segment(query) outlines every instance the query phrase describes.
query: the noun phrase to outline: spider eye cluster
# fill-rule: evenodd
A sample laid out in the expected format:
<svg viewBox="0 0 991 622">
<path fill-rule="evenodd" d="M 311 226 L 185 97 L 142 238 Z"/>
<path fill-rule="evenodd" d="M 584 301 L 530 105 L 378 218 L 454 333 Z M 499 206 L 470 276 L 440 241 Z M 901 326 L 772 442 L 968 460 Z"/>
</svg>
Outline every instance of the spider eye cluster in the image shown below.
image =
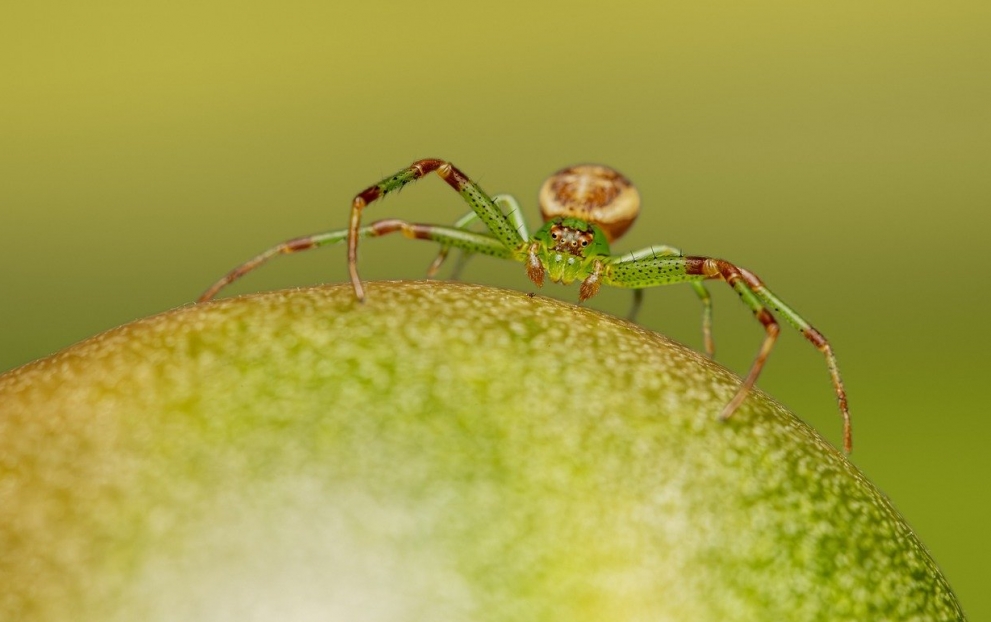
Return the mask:
<svg viewBox="0 0 991 622">
<path fill-rule="evenodd" d="M 541 211 L 545 222 L 557 217 L 573 217 L 596 225 L 603 230 L 609 243 L 618 238 L 630 227 L 639 213 L 640 205 L 639 193 L 630 181 L 617 171 L 604 165 L 586 164 L 562 169 L 547 179 L 540 190 L 539 199 Z"/>
<path fill-rule="evenodd" d="M 574 255 L 582 256 L 582 249 L 588 247 L 594 239 L 594 233 L 590 230 L 586 230 L 575 228 L 561 224 L 556 224 L 551 226 L 548 233 L 553 243 L 552 248 L 558 252 L 565 252 Z"/>
</svg>

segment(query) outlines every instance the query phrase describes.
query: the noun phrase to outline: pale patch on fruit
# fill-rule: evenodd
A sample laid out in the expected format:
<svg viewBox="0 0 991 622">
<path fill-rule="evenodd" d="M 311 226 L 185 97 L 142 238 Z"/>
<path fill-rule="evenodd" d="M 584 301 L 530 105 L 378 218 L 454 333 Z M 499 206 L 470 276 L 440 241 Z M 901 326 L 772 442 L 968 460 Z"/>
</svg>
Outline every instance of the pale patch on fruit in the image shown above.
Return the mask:
<svg viewBox="0 0 991 622">
<path fill-rule="evenodd" d="M 205 504 L 200 515 L 173 544 L 155 548 L 134 577 L 122 606 L 115 612 L 114 621 L 171 622 L 177 620 L 208 620 L 212 622 L 268 622 L 273 620 L 375 622 L 402 620 L 470 620 L 474 606 L 470 588 L 448 559 L 415 545 L 440 524 L 432 524 L 443 516 L 400 495 L 380 500 L 358 489 L 328 490 L 325 482 L 300 478 L 270 481 L 261 487 L 249 485 L 211 500 L 200 500 Z"/>
</svg>

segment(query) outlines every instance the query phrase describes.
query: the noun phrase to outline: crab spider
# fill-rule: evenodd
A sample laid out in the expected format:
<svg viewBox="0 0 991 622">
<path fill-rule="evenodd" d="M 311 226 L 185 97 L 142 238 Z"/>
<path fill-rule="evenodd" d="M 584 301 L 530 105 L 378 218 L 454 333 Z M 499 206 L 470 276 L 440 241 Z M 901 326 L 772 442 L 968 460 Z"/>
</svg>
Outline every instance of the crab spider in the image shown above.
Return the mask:
<svg viewBox="0 0 991 622">
<path fill-rule="evenodd" d="M 641 289 L 678 283 L 690 283 L 703 304 L 703 331 L 707 355 L 712 356 L 714 349 L 711 334 L 711 300 L 702 282 L 721 279 L 734 289 L 765 329 L 765 337 L 748 373 L 734 397 L 723 407 L 720 417 L 725 420 L 734 413 L 754 385 L 779 334 L 779 325 L 771 312 L 779 313 L 824 355 L 842 415 L 844 450 L 852 451 L 852 431 L 846 396 L 833 351 L 825 337 L 765 286 L 755 274 L 728 261 L 710 257 L 684 255 L 675 247 L 658 245 L 619 255 L 610 254 L 609 244 L 628 230 L 640 211 L 640 197 L 634 185 L 617 171 L 601 165 L 580 165 L 560 170 L 545 181 L 538 196 L 545 223 L 531 236 L 515 199 L 506 195 L 490 196 L 450 162 L 438 159 L 423 159 L 360 192 L 353 200 L 347 229 L 294 238 L 267 250 L 226 274 L 198 298 L 200 302 L 210 300 L 224 287 L 275 256 L 347 241 L 349 273 L 356 299 L 363 302 L 366 294 L 358 271 L 358 239 L 400 232 L 409 238 L 433 241 L 442 246 L 427 275 L 434 274 L 453 247 L 467 254 L 482 254 L 522 262 L 529 280 L 541 287 L 546 279 L 565 284 L 580 282 L 579 298 L 582 302 L 594 296 L 603 285 L 634 289 L 635 299 L 632 316 L 639 306 Z M 472 209 L 453 226 L 415 223 L 397 219 L 383 219 L 362 227 L 361 216 L 368 205 L 435 171 Z M 475 220 L 482 222 L 488 231 L 477 232 L 467 229 Z"/>
</svg>

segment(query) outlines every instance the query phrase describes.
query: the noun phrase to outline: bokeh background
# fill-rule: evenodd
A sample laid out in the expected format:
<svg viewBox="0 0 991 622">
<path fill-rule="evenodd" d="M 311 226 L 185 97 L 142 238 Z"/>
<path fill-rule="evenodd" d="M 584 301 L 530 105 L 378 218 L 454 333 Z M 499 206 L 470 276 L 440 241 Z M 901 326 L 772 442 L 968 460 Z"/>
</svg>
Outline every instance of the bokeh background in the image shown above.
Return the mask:
<svg viewBox="0 0 991 622">
<path fill-rule="evenodd" d="M 252 254 L 291 236 L 344 226 L 351 196 L 421 156 L 450 158 L 489 191 L 515 193 L 536 223 L 535 192 L 546 175 L 565 165 L 593 160 L 618 167 L 640 186 L 645 211 L 616 251 L 663 243 L 730 259 L 753 270 L 833 340 L 855 417 L 855 461 L 916 527 L 974 620 L 991 617 L 986 561 L 991 553 L 989 375 L 991 298 L 986 273 L 991 213 L 991 2 L 963 1 L 583 2 L 416 3 L 369 0 L 355 3 L 39 2 L 8 5 L 0 22 L 0 372 L 119 324 L 191 302 L 214 279 Z M 818 353 L 789 329 L 772 357 L 759 385 L 838 443 L 841 428 L 824 363 Z M 330 248 L 278 260 L 232 288 L 239 293 L 345 279 L 344 248 Z M 759 345 L 762 329 L 725 286 L 715 287 L 717 358 L 742 373 Z M 451 222 L 466 207 L 437 179 L 428 179 L 368 211 L 368 218 L 396 216 L 427 222 Z M 649 290 L 641 322 L 700 349 L 698 304 L 688 287 Z M 431 246 L 397 238 L 366 241 L 361 262 L 366 278 L 418 278 L 434 254 Z M 464 270 L 464 279 L 530 291 L 521 266 L 479 257 Z M 591 305 L 611 313 L 625 314 L 629 292 L 605 290 Z M 574 300 L 575 290 L 551 285 L 541 293 Z"/>
</svg>

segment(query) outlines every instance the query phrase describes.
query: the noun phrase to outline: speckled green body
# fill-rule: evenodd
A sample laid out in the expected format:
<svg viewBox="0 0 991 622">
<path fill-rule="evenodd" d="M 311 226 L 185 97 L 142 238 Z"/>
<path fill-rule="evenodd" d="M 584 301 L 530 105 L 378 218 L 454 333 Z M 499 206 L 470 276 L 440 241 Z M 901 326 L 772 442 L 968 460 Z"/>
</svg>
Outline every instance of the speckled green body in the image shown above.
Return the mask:
<svg viewBox="0 0 991 622">
<path fill-rule="evenodd" d="M 549 280 L 567 285 L 577 281 L 583 281 L 596 271 L 596 264 L 608 259 L 610 254 L 608 242 L 604 233 L 595 225 L 576 218 L 562 218 L 553 219 L 545 223 L 531 238 L 532 251 L 545 269 Z M 573 239 L 574 248 L 566 241 L 559 243 L 557 230 L 573 232 L 584 239 Z"/>
<path fill-rule="evenodd" d="M 752 392 L 730 422 L 717 417 L 740 383 L 733 374 L 686 348 L 617 318 L 539 297 L 466 285 L 434 283 L 370 284 L 368 302 L 356 304 L 350 286 L 273 293 L 190 307 L 126 326 L 0 378 L 0 619 L 30 621 L 210 620 L 521 621 L 963 620 L 957 602 L 930 556 L 891 505 L 845 458 L 804 423 L 759 392 Z M 597 364 L 574 364 L 574 353 Z"/>
</svg>

